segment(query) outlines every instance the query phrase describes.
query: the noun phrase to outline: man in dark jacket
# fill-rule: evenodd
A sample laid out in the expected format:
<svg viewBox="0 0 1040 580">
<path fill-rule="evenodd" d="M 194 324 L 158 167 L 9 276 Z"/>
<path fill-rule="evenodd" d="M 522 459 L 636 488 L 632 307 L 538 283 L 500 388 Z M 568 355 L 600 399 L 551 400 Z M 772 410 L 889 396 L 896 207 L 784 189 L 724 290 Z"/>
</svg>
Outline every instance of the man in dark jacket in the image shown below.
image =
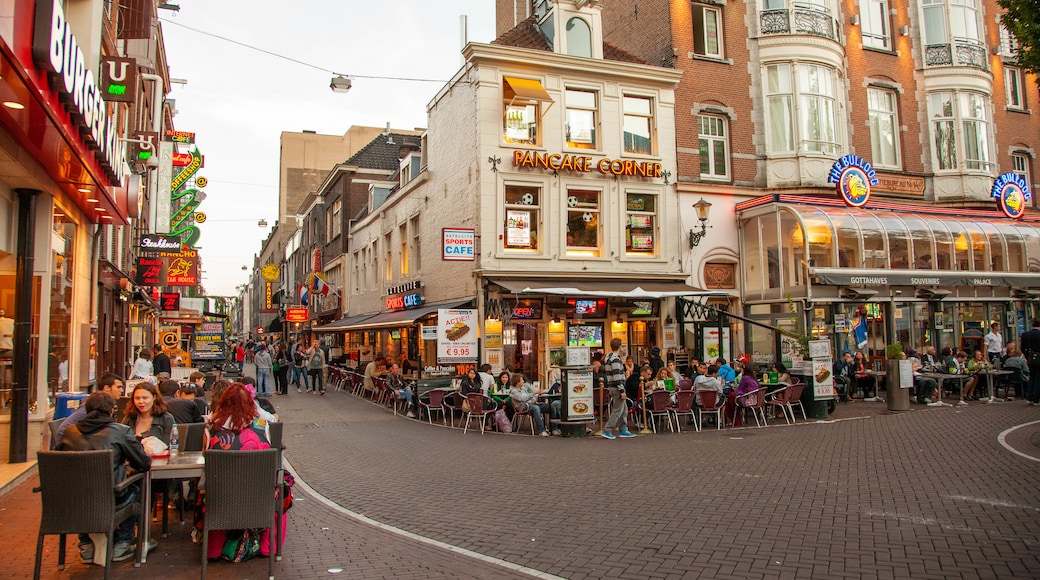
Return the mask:
<svg viewBox="0 0 1040 580">
<path fill-rule="evenodd" d="M 154 356 L 152 362 L 154 375 L 158 376 L 160 373 L 165 372 L 168 376 L 172 374 L 171 363 L 169 357 L 164 353 L 161 345 L 155 344 L 153 348 Z"/>
<path fill-rule="evenodd" d="M 56 449 L 62 451 L 112 450 L 113 474 L 117 484 L 127 477 L 126 465 L 139 472 L 149 471 L 152 460 L 135 437 L 130 427 L 116 422 L 114 417 L 115 399 L 108 392 L 98 391 L 93 393 L 85 400 L 86 416 L 82 420 L 66 429 Z M 126 520 L 115 530 L 112 560 L 118 562 L 132 558 L 134 554 L 133 541 L 136 518 L 132 517 Z M 88 535 L 80 534 L 80 556 L 84 563 L 94 563 L 94 546 Z M 131 488 L 116 496 L 117 508 L 133 502 L 138 496 L 138 490 Z M 153 542 L 149 542 L 148 550 L 154 548 Z"/>
<path fill-rule="evenodd" d="M 1034 406 L 1040 404 L 1040 319 L 1032 319 L 1031 324 L 1031 329 L 1020 336 L 1021 349 L 1027 361 L 1029 376 L 1025 395 L 1029 405 Z"/>
<path fill-rule="evenodd" d="M 167 405 L 170 413 L 174 417 L 174 422 L 179 424 L 196 423 L 204 421 L 198 407 L 193 400 L 177 397 L 180 386 L 178 382 L 174 380 L 166 380 L 159 384 L 159 391 Z"/>
</svg>

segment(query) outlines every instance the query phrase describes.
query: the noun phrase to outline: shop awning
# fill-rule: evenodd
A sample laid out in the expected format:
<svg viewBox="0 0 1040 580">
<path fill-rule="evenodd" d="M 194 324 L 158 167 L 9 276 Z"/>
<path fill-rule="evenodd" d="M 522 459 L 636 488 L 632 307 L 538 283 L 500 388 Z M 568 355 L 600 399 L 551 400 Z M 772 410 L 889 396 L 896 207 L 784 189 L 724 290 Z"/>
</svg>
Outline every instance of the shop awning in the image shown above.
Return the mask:
<svg viewBox="0 0 1040 580">
<path fill-rule="evenodd" d="M 728 296 L 725 292 L 709 291 L 691 286 L 683 282 L 662 280 L 656 281 L 641 280 L 555 279 L 532 280 L 526 279 L 491 279 L 494 283 L 515 294 L 548 294 L 574 296 L 590 296 L 632 298 L 659 298 L 679 296 Z"/>
<path fill-rule="evenodd" d="M 367 319 L 351 324 L 343 330 L 352 331 L 374 330 L 388 328 L 398 328 L 412 325 L 418 320 L 428 315 L 436 313 L 440 309 L 447 309 L 458 308 L 471 303 L 473 298 L 463 300 L 444 303 L 426 305 L 418 308 L 367 315 Z"/>
<path fill-rule="evenodd" d="M 378 315 L 378 312 L 345 317 L 336 321 L 330 323 L 323 326 L 313 328 L 311 332 L 338 332 L 345 331 L 353 325 L 372 318 Z"/>
<path fill-rule="evenodd" d="M 887 286 L 933 286 L 1040 287 L 1040 273 L 992 272 L 963 272 L 959 271 L 868 269 L 834 268 L 814 268 L 809 270 L 819 284 L 829 285 L 870 287 Z"/>
<path fill-rule="evenodd" d="M 538 101 L 545 101 L 552 102 L 552 98 L 548 94 L 540 82 L 536 80 L 516 78 L 514 77 L 504 77 L 504 81 L 512 90 L 516 98 Z"/>
</svg>

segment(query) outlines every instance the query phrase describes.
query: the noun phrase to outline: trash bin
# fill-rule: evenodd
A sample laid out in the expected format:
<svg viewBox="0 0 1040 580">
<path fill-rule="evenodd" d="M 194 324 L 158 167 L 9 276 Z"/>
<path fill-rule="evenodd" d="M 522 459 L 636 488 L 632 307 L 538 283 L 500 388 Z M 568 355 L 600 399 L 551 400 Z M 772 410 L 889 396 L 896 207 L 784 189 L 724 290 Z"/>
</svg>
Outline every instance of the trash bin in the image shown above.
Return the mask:
<svg viewBox="0 0 1040 580">
<path fill-rule="evenodd" d="M 71 416 L 80 405 L 84 399 L 88 397 L 89 393 L 57 393 L 56 397 L 55 410 L 53 416 L 53 420 L 63 419 Z"/>
</svg>

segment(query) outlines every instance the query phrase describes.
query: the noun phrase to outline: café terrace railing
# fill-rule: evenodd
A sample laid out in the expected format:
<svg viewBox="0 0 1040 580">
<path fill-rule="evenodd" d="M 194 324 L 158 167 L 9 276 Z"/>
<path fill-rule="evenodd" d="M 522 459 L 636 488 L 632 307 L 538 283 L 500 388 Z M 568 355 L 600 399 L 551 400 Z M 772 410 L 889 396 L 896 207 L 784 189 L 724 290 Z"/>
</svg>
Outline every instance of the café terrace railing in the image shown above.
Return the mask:
<svg viewBox="0 0 1040 580">
<path fill-rule="evenodd" d="M 984 70 L 988 70 L 987 53 L 985 44 L 976 40 L 957 38 L 951 43 L 931 44 L 925 46 L 925 64 L 930 67 L 947 66 L 967 66 Z"/>
<path fill-rule="evenodd" d="M 777 9 L 761 10 L 760 15 L 760 33 L 764 35 L 787 34 L 803 34 L 824 37 L 836 41 L 836 24 L 834 18 L 826 12 L 814 8 L 796 7 L 789 9 Z"/>
</svg>

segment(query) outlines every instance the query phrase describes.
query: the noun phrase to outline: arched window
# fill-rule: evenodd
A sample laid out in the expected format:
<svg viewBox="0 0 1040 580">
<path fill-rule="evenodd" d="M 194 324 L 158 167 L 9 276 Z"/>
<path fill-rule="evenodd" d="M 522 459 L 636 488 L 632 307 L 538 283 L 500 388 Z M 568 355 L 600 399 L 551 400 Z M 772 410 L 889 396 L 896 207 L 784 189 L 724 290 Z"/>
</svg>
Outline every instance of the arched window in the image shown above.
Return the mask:
<svg viewBox="0 0 1040 580">
<path fill-rule="evenodd" d="M 567 54 L 574 56 L 588 57 L 592 57 L 592 36 L 590 26 L 582 19 L 577 17 L 573 17 L 567 21 L 566 30 L 566 39 Z"/>
</svg>

